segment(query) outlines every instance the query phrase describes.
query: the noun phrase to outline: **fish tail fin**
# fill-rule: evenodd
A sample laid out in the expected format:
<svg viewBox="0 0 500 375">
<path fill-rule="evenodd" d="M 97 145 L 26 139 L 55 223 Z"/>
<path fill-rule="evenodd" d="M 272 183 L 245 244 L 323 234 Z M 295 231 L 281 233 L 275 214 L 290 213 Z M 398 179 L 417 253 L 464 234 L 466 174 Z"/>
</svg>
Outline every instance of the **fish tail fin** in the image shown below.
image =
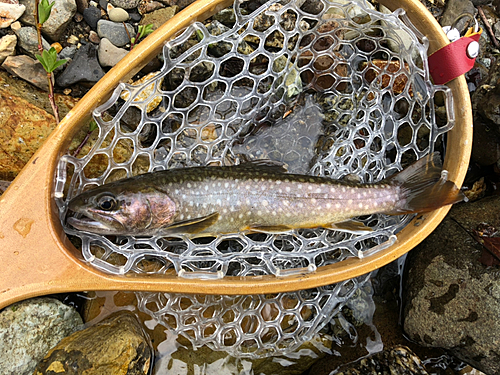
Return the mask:
<svg viewBox="0 0 500 375">
<path fill-rule="evenodd" d="M 447 180 L 447 171 L 443 170 L 439 154 L 437 152 L 417 161 L 408 167 L 396 174 L 388 178 L 386 182 L 401 187 L 400 193 L 402 198 L 398 207 L 389 213 L 396 215 L 410 213 L 415 213 L 431 211 L 447 205 L 454 204 L 467 199 L 457 186 L 451 181 Z"/>
</svg>

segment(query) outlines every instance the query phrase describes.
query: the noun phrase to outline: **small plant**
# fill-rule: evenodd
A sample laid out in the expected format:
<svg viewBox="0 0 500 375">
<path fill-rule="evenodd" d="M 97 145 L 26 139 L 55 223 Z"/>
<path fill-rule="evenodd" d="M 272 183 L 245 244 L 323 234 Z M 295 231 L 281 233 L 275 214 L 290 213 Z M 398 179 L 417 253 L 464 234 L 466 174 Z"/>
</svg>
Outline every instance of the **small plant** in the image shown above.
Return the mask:
<svg viewBox="0 0 500 375">
<path fill-rule="evenodd" d="M 89 125 L 89 129 L 87 132 L 87 133 L 82 141 L 73 153 L 74 158 L 75 157 L 80 153 L 82 149 L 88 141 L 91 135 L 98 127 L 97 122 L 96 124 L 95 120 L 91 120 Z"/>
<path fill-rule="evenodd" d="M 55 103 L 53 77 L 53 71 L 58 67 L 66 63 L 66 60 L 57 60 L 57 51 L 52 47 L 49 51 L 43 50 L 41 30 L 43 24 L 47 21 L 50 16 L 52 8 L 56 1 L 49 3 L 49 0 L 35 0 L 35 18 L 38 41 L 38 49 L 40 54 L 35 56 L 40 62 L 47 73 L 49 92 L 48 96 L 51 104 L 56 122 L 56 124 L 59 124 L 59 116 L 57 104 Z"/>
<path fill-rule="evenodd" d="M 141 25 L 138 27 L 138 31 L 135 37 L 130 38 L 130 34 L 129 37 L 131 42 L 131 46 L 130 49 L 132 50 L 137 43 L 142 39 L 153 32 L 154 31 L 153 26 L 153 24 L 149 24 L 145 25 Z"/>
</svg>

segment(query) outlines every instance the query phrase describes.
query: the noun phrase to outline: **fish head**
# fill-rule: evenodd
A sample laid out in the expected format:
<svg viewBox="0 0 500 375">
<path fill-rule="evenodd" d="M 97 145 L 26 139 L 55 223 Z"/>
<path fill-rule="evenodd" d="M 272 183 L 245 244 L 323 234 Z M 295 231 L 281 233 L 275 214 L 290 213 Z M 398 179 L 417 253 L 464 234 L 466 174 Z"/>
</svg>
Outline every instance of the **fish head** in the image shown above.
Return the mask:
<svg viewBox="0 0 500 375">
<path fill-rule="evenodd" d="M 162 228 L 171 224 L 176 213 L 176 205 L 169 197 L 153 188 L 146 187 L 135 188 L 118 184 L 110 184 L 91 189 L 77 196 L 70 201 L 68 206 L 69 210 L 81 215 L 68 217 L 68 223 L 77 229 L 103 235 L 152 235 L 156 233 Z"/>
</svg>

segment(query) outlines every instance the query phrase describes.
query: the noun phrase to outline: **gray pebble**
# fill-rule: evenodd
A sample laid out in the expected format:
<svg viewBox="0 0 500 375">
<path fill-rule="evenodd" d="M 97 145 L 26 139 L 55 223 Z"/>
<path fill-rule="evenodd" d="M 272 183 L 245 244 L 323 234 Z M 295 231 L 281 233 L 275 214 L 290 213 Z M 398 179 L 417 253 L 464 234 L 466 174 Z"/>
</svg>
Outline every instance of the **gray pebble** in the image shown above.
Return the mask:
<svg viewBox="0 0 500 375">
<path fill-rule="evenodd" d="M 25 50 L 28 55 L 34 58 L 36 54 L 39 54 L 38 47 L 38 42 L 36 29 L 30 26 L 28 27 L 22 27 L 15 31 L 18 38 L 18 46 Z M 44 49 L 49 50 L 51 45 L 42 37 L 42 44 Z"/>
<path fill-rule="evenodd" d="M 127 55 L 128 51 L 122 48 L 115 47 L 107 38 L 103 38 L 99 44 L 98 53 L 99 62 L 101 66 L 106 67 L 111 67 L 115 65 L 126 55 Z"/>
<path fill-rule="evenodd" d="M 63 48 L 59 55 L 58 55 L 60 59 L 73 59 L 77 51 L 77 47 L 73 45 Z"/>
<path fill-rule="evenodd" d="M 95 83 L 104 76 L 104 72 L 98 62 L 96 47 L 91 43 L 82 46 L 77 52 L 73 60 L 66 69 L 57 79 L 58 86 L 67 87 L 79 82 L 86 82 Z"/>
<path fill-rule="evenodd" d="M 135 34 L 135 30 L 133 26 L 129 24 L 125 24 L 128 30 L 128 34 L 123 25 L 124 24 L 105 20 L 100 20 L 97 25 L 97 31 L 100 38 L 106 38 L 113 44 L 118 47 L 124 46 L 130 42 L 129 36 L 134 38 Z"/>
<path fill-rule="evenodd" d="M 83 15 L 84 19 L 90 27 L 94 30 L 96 30 L 98 21 L 101 19 L 101 11 L 99 8 L 90 6 L 92 7 L 90 7 L 86 8 L 83 13 Z"/>
<path fill-rule="evenodd" d="M 113 0 L 109 1 L 116 7 L 119 7 L 125 9 L 132 9 L 137 7 L 140 1 L 141 0 Z"/>
</svg>

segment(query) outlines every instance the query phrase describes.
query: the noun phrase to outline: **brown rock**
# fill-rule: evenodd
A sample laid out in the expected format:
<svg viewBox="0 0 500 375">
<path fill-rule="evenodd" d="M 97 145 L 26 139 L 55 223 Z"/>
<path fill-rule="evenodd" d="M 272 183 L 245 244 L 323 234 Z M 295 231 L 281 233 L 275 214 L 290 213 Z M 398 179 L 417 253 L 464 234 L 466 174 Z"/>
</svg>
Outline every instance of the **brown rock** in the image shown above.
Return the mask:
<svg viewBox="0 0 500 375">
<path fill-rule="evenodd" d="M 47 94 L 22 81 L 11 78 L 6 72 L 0 71 L 0 180 L 13 180 L 50 133 L 56 125 L 53 115 L 47 112 L 51 108 L 47 98 Z M 56 94 L 56 100 L 63 116 L 76 104 L 77 99 Z"/>
<path fill-rule="evenodd" d="M 152 24 L 155 31 L 158 28 L 164 23 L 170 19 L 176 14 L 178 7 L 174 6 L 175 7 L 169 7 L 156 10 L 151 12 L 144 15 L 139 24 L 144 25 Z"/>
<path fill-rule="evenodd" d="M 51 349 L 44 359 L 37 366 L 34 375 L 54 374 L 105 375 L 132 374 L 136 375 L 149 373 L 152 359 L 152 351 L 148 340 L 135 316 L 128 311 L 119 311 L 99 323 L 65 338 L 55 347 Z"/>
<path fill-rule="evenodd" d="M 19 77 L 23 79 L 44 90 L 48 90 L 48 86 L 47 75 L 42 65 L 37 61 L 28 56 L 24 55 L 17 56 L 10 56 L 6 58 L 1 66 L 11 74 Z"/>
<path fill-rule="evenodd" d="M 179 8 L 179 10 L 183 9 L 191 4 L 197 0 L 162 0 L 161 2 L 170 6 L 178 6 Z"/>
<path fill-rule="evenodd" d="M 42 91 L 22 80 L 12 77 L 6 72 L 0 70 L 0 92 L 4 92 L 9 95 L 19 97 L 31 104 L 52 114 L 52 108 L 48 99 L 47 92 Z M 79 99 L 69 96 L 56 93 L 55 96 L 55 100 L 59 108 L 60 118 L 62 118 L 75 106 Z M 4 107 L 2 102 L 0 109 Z"/>
</svg>

